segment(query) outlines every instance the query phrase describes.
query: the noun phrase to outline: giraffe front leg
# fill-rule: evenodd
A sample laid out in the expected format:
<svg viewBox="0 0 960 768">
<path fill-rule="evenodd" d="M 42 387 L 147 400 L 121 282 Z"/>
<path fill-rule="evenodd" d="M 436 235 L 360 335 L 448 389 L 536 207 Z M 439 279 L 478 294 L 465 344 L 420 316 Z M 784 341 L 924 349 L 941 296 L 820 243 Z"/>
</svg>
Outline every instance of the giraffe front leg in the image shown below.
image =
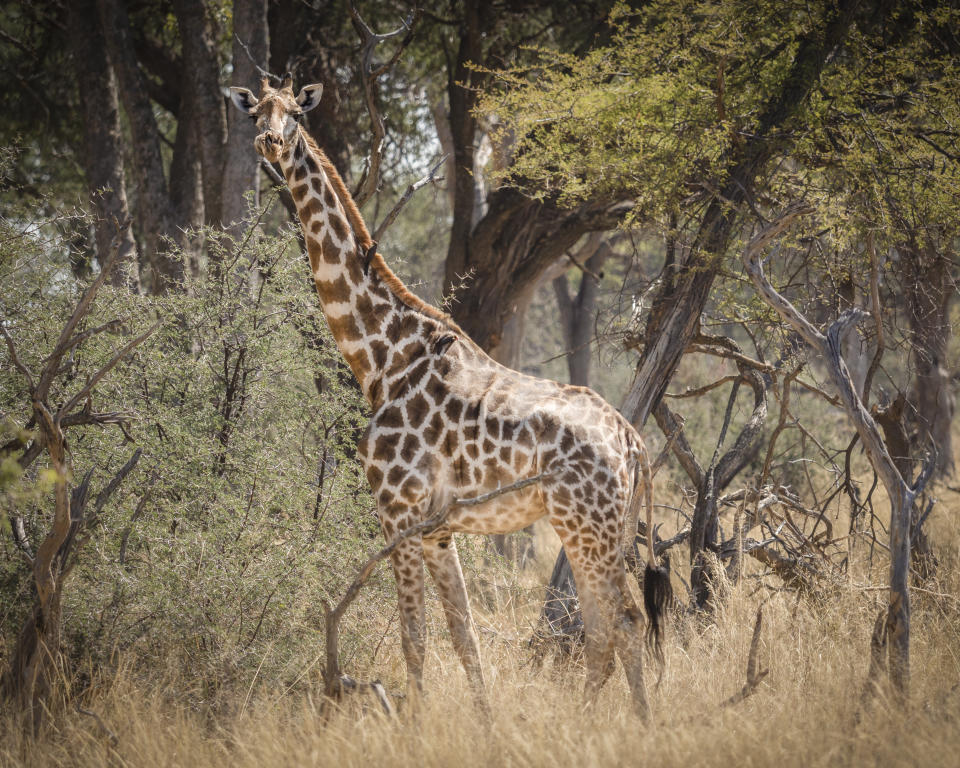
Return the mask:
<svg viewBox="0 0 960 768">
<path fill-rule="evenodd" d="M 451 534 L 444 533 L 423 541 L 424 559 L 435 583 L 443 607 L 454 646 L 467 675 L 477 706 L 490 719 L 490 711 L 479 652 L 479 644 L 456 546 Z"/>
<path fill-rule="evenodd" d="M 408 694 L 414 702 L 422 692 L 422 685 L 425 645 L 424 590 L 423 553 L 420 537 L 413 537 L 400 543 L 391 556 L 398 596 L 402 646 L 407 669 L 407 682 Z"/>
</svg>

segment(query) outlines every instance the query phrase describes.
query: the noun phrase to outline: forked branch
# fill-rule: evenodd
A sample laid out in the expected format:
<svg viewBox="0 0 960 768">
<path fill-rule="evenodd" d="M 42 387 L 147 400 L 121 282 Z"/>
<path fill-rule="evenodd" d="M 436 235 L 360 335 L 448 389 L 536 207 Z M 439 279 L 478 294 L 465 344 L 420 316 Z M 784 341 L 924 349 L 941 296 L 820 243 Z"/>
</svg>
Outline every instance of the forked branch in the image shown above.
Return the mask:
<svg viewBox="0 0 960 768">
<path fill-rule="evenodd" d="M 379 563 L 392 554 L 401 543 L 415 537 L 430 535 L 442 527 L 453 510 L 463 507 L 477 506 L 504 494 L 515 492 L 539 482 L 550 473 L 544 472 L 475 497 L 453 500 L 439 512 L 425 520 L 406 529 L 390 543 L 369 557 L 363 565 L 337 605 L 331 609 L 328 602 L 324 601 L 326 645 L 326 662 L 323 672 L 326 696 L 338 699 L 342 694 L 351 690 L 373 690 L 389 715 L 389 701 L 376 688 L 380 683 L 362 684 L 340 672 L 338 656 L 339 624 L 343 616 Z"/>
<path fill-rule="evenodd" d="M 377 104 L 378 94 L 377 82 L 379 77 L 392 69 L 412 39 L 415 27 L 421 15 L 421 9 L 416 8 L 402 21 L 402 26 L 390 32 L 382 34 L 374 33 L 360 15 L 353 3 L 349 3 L 349 10 L 352 23 L 362 41 L 361 58 L 361 75 L 363 82 L 366 105 L 371 118 L 371 124 L 373 135 L 370 154 L 367 160 L 362 177 L 353 195 L 357 205 L 361 207 L 376 193 L 380 178 L 380 169 L 382 162 L 384 140 L 386 135 L 384 121 Z M 383 64 L 375 66 L 372 59 L 375 48 L 380 43 L 405 33 L 405 36 L 390 58 Z"/>
</svg>

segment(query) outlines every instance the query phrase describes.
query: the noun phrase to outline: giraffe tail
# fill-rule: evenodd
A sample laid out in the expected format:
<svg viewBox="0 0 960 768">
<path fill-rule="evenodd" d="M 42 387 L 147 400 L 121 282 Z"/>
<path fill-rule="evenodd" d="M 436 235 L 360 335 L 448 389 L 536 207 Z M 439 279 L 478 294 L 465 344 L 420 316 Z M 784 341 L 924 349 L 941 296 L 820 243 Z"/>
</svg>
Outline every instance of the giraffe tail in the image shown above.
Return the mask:
<svg viewBox="0 0 960 768">
<path fill-rule="evenodd" d="M 645 446 L 641 445 L 638 469 L 642 474 L 643 496 L 646 508 L 647 558 L 643 582 L 644 605 L 648 620 L 646 639 L 649 648 L 662 669 L 664 662 L 662 645 L 665 612 L 674 599 L 670 580 L 669 562 L 666 557 L 662 565 L 658 564 L 654 546 L 655 532 L 653 524 L 653 492 L 652 471 L 648 453 Z M 635 535 L 637 517 L 633 516 L 633 529 Z M 639 501 L 639 494 L 635 494 L 635 499 Z"/>
</svg>

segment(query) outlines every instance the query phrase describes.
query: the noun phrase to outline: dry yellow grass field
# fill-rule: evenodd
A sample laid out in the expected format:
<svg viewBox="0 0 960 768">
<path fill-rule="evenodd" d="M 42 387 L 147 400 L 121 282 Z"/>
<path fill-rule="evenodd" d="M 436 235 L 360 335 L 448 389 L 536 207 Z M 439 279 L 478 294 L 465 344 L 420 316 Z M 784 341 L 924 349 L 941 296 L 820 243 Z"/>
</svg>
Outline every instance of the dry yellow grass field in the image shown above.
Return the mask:
<svg viewBox="0 0 960 768">
<path fill-rule="evenodd" d="M 821 602 L 761 587 L 752 579 L 728 588 L 711 623 L 678 618 L 668 633 L 665 672 L 658 690 L 648 676 L 654 717 L 645 725 L 631 713 L 625 680 L 614 674 L 595 707 L 584 711 L 581 703 L 582 671 L 576 664 L 533 666 L 527 643 L 552 560 L 549 542 L 540 541 L 543 554 L 534 567 L 515 575 L 494 569 L 496 584 L 481 561 L 472 568 L 474 599 L 494 717 L 489 727 L 476 715 L 462 671 L 446 636 L 436 598 L 431 599 L 425 700 L 416 713 L 401 710 L 397 717 L 381 716 L 373 702 L 355 696 L 338 710 L 321 713 L 322 686 L 316 666 L 305 671 L 298 687 L 272 690 L 251 680 L 211 695 L 207 685 L 174 670 L 133 669 L 121 660 L 109 679 L 97 679 L 79 699 L 68 702 L 39 740 L 26 739 L 8 715 L 1 721 L 0 766 L 283 766 L 287 765 L 546 766 L 639 765 L 682 766 L 957 765 L 960 758 L 960 602 L 957 598 L 960 495 L 944 489 L 943 507 L 933 527 L 941 559 L 941 582 L 913 592 L 912 690 L 909 706 L 902 711 L 884 693 L 862 706 L 873 621 L 886 596 L 882 591 L 884 565 L 855 565 L 850 581 Z M 395 624 L 384 616 L 385 637 L 372 665 L 349 662 L 347 671 L 365 679 L 380 678 L 393 691 L 402 690 L 404 670 Z M 753 695 L 730 708 L 719 705 L 743 686 L 756 609 L 765 603 L 759 663 L 770 672 Z"/>
</svg>

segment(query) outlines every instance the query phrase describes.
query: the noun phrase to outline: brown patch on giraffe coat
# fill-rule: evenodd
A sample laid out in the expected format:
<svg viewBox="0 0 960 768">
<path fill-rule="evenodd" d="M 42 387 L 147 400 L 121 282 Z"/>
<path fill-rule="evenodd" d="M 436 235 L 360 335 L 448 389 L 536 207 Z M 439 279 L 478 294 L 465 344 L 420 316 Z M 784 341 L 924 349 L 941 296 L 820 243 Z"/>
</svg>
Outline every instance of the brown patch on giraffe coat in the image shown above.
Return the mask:
<svg viewBox="0 0 960 768">
<path fill-rule="evenodd" d="M 420 444 L 419 438 L 409 433 L 405 437 L 400 452 L 400 456 L 408 465 L 412 463 Z"/>
<path fill-rule="evenodd" d="M 414 502 L 420 499 L 423 493 L 423 484 L 415 477 L 410 476 L 406 479 L 401 487 L 400 492 L 401 497 L 408 502 Z"/>
<path fill-rule="evenodd" d="M 365 276 L 362 268 L 357 258 L 346 258 L 346 266 L 350 280 L 356 285 L 362 285 L 365 281 Z M 389 297 L 377 291 L 367 282 L 367 289 L 373 296 L 385 299 Z"/>
<path fill-rule="evenodd" d="M 367 469 L 365 473 L 369 484 L 374 491 L 379 488 L 383 480 L 383 472 L 376 466 L 371 465 L 365 468 Z"/>
<path fill-rule="evenodd" d="M 463 404 L 461 400 L 455 397 L 446 402 L 445 413 L 447 417 L 451 422 L 455 423 L 459 422 L 463 409 Z"/>
<path fill-rule="evenodd" d="M 380 461 L 388 462 L 393 460 L 396 454 L 396 449 L 400 439 L 400 433 L 389 433 L 379 435 L 376 440 L 374 446 L 373 458 Z"/>
<path fill-rule="evenodd" d="M 354 352 L 344 354 L 344 358 L 358 380 L 362 381 L 371 370 L 371 366 L 365 349 L 361 348 Z"/>
<path fill-rule="evenodd" d="M 302 164 L 295 167 L 293 172 L 294 180 L 298 182 L 302 182 L 306 178 L 308 173 L 306 167 Z"/>
<path fill-rule="evenodd" d="M 339 213 L 332 209 L 330 209 L 328 213 L 328 218 L 330 225 L 341 242 L 345 241 L 349 233 L 348 223 L 341 217 Z"/>
<path fill-rule="evenodd" d="M 329 184 L 323 185 L 323 200 L 329 209 L 336 209 L 336 198 L 334 193 Z"/>
<path fill-rule="evenodd" d="M 459 438 L 457 432 L 451 429 L 447 431 L 442 446 L 444 451 L 444 455 L 448 457 L 453 457 L 459 446 Z"/>
<path fill-rule="evenodd" d="M 441 404 L 446 396 L 448 390 L 443 381 L 438 376 L 434 375 L 430 377 L 430 378 L 425 388 L 427 392 L 436 404 Z"/>
<path fill-rule="evenodd" d="M 339 264 L 341 260 L 340 248 L 336 245 L 328 232 L 324 236 L 321 245 L 321 251 L 324 261 L 329 264 Z"/>
<path fill-rule="evenodd" d="M 320 201 L 314 197 L 310 197 L 312 198 L 302 205 L 301 214 L 301 219 L 311 220 L 321 215 L 323 211 L 323 207 Z"/>
<path fill-rule="evenodd" d="M 406 404 L 406 409 L 409 426 L 414 429 L 419 428 L 430 409 L 430 404 L 422 394 L 418 392 L 411 397 Z"/>
<path fill-rule="evenodd" d="M 296 203 L 300 203 L 310 192 L 310 187 L 306 184 L 301 184 L 299 185 L 291 186 L 290 189 L 291 195 Z"/>
<path fill-rule="evenodd" d="M 494 439 L 500 440 L 501 424 L 500 420 L 492 416 L 488 416 L 485 420 L 485 427 L 488 434 Z"/>
<path fill-rule="evenodd" d="M 432 417 L 428 425 L 425 429 L 423 434 L 425 442 L 431 446 L 436 445 L 444 429 L 444 425 L 442 417 L 439 412 L 435 412 Z"/>
<path fill-rule="evenodd" d="M 518 431 L 515 439 L 517 445 L 527 449 L 533 449 L 534 441 L 531 431 L 527 425 L 522 425 Z"/>
<path fill-rule="evenodd" d="M 372 355 L 374 367 L 378 370 L 383 370 L 386 364 L 391 349 L 383 342 L 378 339 L 374 339 L 369 345 Z"/>
<path fill-rule="evenodd" d="M 359 340 L 364 336 L 357 324 L 355 317 L 352 313 L 349 313 L 337 318 L 328 318 L 328 322 L 331 332 L 337 340 L 353 341 Z"/>
<path fill-rule="evenodd" d="M 389 471 L 386 478 L 388 484 L 392 486 L 399 486 L 401 482 L 407 474 L 407 471 L 399 465 L 394 465 Z"/>
<path fill-rule="evenodd" d="M 413 388 L 417 387 L 425 374 L 429 367 L 429 360 L 423 359 L 416 364 L 410 371 L 406 378 L 410 387 Z"/>
<path fill-rule="evenodd" d="M 398 429 L 404 426 L 404 420 L 403 415 L 399 407 L 394 404 L 385 408 L 376 418 L 377 425 L 387 428 L 394 428 Z"/>
<path fill-rule="evenodd" d="M 336 280 L 332 281 L 315 280 L 315 284 L 318 292 L 323 302 L 335 302 L 340 303 L 347 302 L 351 299 L 352 287 L 341 274 Z"/>
</svg>

